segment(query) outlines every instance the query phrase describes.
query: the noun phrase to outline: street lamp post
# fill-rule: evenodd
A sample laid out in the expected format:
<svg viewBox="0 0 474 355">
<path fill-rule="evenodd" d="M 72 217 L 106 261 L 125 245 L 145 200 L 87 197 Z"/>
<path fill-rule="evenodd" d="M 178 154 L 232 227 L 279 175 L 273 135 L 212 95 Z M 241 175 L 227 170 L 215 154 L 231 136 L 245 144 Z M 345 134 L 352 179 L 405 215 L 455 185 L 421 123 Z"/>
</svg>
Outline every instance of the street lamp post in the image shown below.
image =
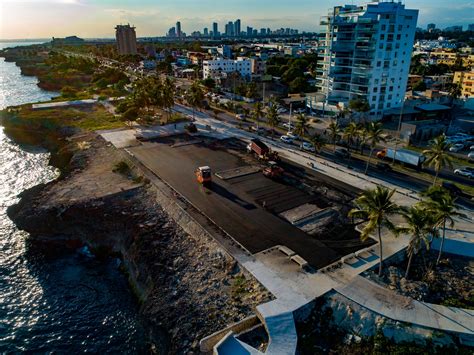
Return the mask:
<svg viewBox="0 0 474 355">
<path fill-rule="evenodd" d="M 290 105 L 289 120 L 288 133 L 292 132 L 291 131 L 291 126 L 292 128 L 291 124 L 292 120 L 291 122 L 292 114 L 292 102 L 290 102 Z"/>
</svg>

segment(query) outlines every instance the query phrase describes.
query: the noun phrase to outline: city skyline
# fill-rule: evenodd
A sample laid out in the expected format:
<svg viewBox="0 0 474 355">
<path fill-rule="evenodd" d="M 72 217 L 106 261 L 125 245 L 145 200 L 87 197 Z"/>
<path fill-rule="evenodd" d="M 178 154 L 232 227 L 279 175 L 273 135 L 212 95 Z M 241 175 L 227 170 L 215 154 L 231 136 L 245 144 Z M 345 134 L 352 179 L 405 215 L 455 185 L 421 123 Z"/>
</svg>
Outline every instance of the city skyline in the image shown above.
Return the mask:
<svg viewBox="0 0 474 355">
<path fill-rule="evenodd" d="M 221 29 L 228 22 L 240 18 L 242 22 L 241 28 L 245 29 L 248 25 L 257 28 L 296 28 L 301 31 L 316 32 L 320 29 L 319 22 L 320 16 L 324 15 L 328 8 L 336 5 L 336 1 L 324 0 L 316 2 L 312 0 L 297 0 L 290 3 L 281 0 L 271 1 L 263 0 L 256 3 L 249 0 L 235 1 L 217 5 L 213 0 L 196 1 L 192 0 L 164 0 L 158 5 L 152 0 L 129 1 L 121 0 L 5 0 L 0 3 L 0 39 L 11 39 L 60 37 L 74 34 L 86 38 L 114 38 L 114 25 L 130 23 L 137 27 L 137 37 L 162 36 L 179 20 L 182 25 L 182 31 L 188 33 L 212 27 L 213 22 L 218 22 Z M 441 28 L 453 25 L 467 25 L 474 22 L 474 4 L 468 0 L 461 0 L 448 6 L 444 0 L 406 0 L 406 7 L 420 9 L 419 27 L 425 27 L 429 23 L 434 23 Z M 361 1 L 351 1 L 358 4 L 366 3 Z"/>
</svg>

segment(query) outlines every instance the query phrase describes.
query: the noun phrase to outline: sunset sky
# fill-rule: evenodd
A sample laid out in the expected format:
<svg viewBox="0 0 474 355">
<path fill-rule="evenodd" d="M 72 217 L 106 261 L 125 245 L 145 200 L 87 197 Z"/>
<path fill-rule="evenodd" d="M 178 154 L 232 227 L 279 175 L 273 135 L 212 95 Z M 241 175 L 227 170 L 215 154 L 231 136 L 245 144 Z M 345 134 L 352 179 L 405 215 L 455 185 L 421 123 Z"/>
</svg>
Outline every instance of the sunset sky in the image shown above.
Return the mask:
<svg viewBox="0 0 474 355">
<path fill-rule="evenodd" d="M 211 27 L 212 21 L 217 21 L 222 32 L 225 22 L 241 18 L 243 30 L 248 25 L 256 28 L 265 27 L 275 28 L 290 27 L 308 31 L 318 31 L 318 19 L 330 7 L 347 3 L 363 3 L 358 1 L 310 0 L 219 0 L 49 0 L 0 0 L 0 39 L 7 39 L 62 37 L 68 35 L 76 35 L 86 38 L 113 37 L 115 24 L 128 23 L 136 25 L 138 36 L 161 36 L 179 19 L 185 32 L 189 33 L 195 30 L 202 31 L 203 27 Z M 474 1 L 470 0 L 405 0 L 407 7 L 420 9 L 419 26 L 425 27 L 428 22 L 434 22 L 441 28 L 449 25 L 474 23 Z"/>
</svg>

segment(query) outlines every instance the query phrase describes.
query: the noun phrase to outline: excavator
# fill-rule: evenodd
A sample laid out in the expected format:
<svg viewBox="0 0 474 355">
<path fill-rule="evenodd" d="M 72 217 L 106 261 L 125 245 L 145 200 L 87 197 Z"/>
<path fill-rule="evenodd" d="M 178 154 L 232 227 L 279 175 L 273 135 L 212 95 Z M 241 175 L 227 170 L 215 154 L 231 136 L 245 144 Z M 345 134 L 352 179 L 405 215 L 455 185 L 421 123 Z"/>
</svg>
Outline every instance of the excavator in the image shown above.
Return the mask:
<svg viewBox="0 0 474 355">
<path fill-rule="evenodd" d="M 198 167 L 195 172 L 198 183 L 204 186 L 208 186 L 211 184 L 212 180 L 211 168 L 208 166 L 201 166 L 203 167 Z"/>
</svg>

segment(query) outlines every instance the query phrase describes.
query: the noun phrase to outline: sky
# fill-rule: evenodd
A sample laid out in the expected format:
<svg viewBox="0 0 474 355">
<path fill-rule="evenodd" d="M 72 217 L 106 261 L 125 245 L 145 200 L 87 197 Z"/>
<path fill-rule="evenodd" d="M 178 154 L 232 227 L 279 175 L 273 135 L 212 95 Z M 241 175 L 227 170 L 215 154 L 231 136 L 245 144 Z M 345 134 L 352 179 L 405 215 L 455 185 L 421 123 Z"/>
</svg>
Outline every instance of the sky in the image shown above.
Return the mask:
<svg viewBox="0 0 474 355">
<path fill-rule="evenodd" d="M 75 35 L 84 38 L 97 38 L 114 37 L 114 25 L 131 23 L 137 27 L 137 37 L 161 36 L 180 19 L 182 26 L 182 30 L 187 33 L 197 30 L 202 31 L 204 27 L 211 28 L 214 21 L 219 22 L 219 30 L 223 31 L 225 23 L 240 18 L 242 22 L 242 30 L 249 26 L 256 28 L 267 27 L 273 28 L 288 27 L 314 32 L 319 30 L 318 20 L 330 7 L 347 3 L 361 4 L 366 1 L 347 0 L 195 0 L 0 0 L 0 39 L 48 38 Z M 451 25 L 466 25 L 474 22 L 474 0 L 405 0 L 406 7 L 420 9 L 418 25 L 422 27 L 431 22 L 436 23 L 441 28 Z"/>
</svg>

